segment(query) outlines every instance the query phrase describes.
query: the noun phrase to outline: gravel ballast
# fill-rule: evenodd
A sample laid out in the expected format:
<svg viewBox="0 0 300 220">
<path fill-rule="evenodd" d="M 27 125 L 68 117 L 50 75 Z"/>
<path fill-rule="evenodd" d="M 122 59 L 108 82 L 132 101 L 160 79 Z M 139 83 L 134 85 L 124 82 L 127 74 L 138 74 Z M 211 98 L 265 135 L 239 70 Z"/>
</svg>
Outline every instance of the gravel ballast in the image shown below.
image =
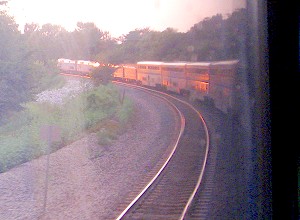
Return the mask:
<svg viewBox="0 0 300 220">
<path fill-rule="evenodd" d="M 83 138 L 49 155 L 49 170 L 47 195 L 45 193 L 47 156 L 43 156 L 14 168 L 0 175 L 0 219 L 110 219 L 115 216 L 114 210 L 138 182 L 139 178 L 143 178 L 161 158 L 168 148 L 168 144 L 175 133 L 178 123 L 174 112 L 170 111 L 170 107 L 156 99 L 142 93 L 127 89 L 125 95 L 132 98 L 134 102 L 135 116 L 129 127 L 127 132 L 122 135 L 110 146 L 98 146 L 96 134 L 88 134 Z M 45 202 L 45 195 L 47 196 L 45 212 L 43 211 Z M 69 88 L 75 88 L 71 83 Z M 86 85 L 81 87 L 86 88 Z"/>
</svg>

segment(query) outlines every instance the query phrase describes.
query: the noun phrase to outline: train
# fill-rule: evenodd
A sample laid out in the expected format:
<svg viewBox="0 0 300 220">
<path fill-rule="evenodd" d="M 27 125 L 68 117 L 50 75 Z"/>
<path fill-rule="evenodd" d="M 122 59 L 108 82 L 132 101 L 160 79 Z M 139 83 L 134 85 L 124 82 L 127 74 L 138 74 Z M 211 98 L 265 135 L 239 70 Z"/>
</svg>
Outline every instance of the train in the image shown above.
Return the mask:
<svg viewBox="0 0 300 220">
<path fill-rule="evenodd" d="M 94 61 L 78 60 L 74 60 L 62 58 L 61 58 L 57 60 L 57 66 L 62 73 L 75 74 L 79 75 L 90 76 L 93 71 L 101 65 L 100 63 Z"/>
<path fill-rule="evenodd" d="M 201 101 L 215 107 L 225 113 L 237 113 L 241 107 L 242 89 L 245 88 L 241 79 L 239 60 L 210 61 L 204 62 L 188 62 L 182 61 L 174 62 L 152 61 L 141 61 L 131 64 L 118 64 L 120 65 L 105 64 L 93 61 L 77 60 L 73 60 L 60 58 L 57 65 L 62 73 L 82 75 L 91 77 L 94 70 L 100 66 L 108 66 L 116 68 L 112 75 L 114 80 L 132 83 L 178 94 L 189 96 L 191 99 Z"/>
<path fill-rule="evenodd" d="M 225 113 L 230 113 L 239 112 L 238 108 L 240 107 L 239 98 L 243 87 L 242 82 L 239 76 L 239 60 L 226 60 L 224 61 L 200 62 L 171 62 L 149 61 L 141 61 L 134 64 L 126 64 L 120 65 L 113 74 L 113 78 L 118 81 L 123 81 L 167 91 L 188 96 L 194 99 L 213 105 L 218 109 Z"/>
</svg>

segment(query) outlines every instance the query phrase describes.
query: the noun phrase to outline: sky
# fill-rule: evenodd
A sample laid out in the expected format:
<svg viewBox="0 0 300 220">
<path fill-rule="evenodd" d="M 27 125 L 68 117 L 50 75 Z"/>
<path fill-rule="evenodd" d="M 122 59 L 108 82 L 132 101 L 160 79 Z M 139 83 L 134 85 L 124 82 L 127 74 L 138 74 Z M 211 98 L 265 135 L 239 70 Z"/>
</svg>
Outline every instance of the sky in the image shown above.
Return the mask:
<svg viewBox="0 0 300 220">
<path fill-rule="evenodd" d="M 19 24 L 19 28 L 22 32 L 25 23 L 36 23 L 40 25 L 48 23 L 59 25 L 63 27 L 69 31 L 73 31 L 76 27 L 77 22 L 93 22 L 100 30 L 109 32 L 113 38 L 128 34 L 129 32 L 138 28 L 145 28 L 149 27 L 151 30 L 162 31 L 169 27 L 173 28 L 181 32 L 186 32 L 195 24 L 207 17 L 220 13 L 225 15 L 231 13 L 236 9 L 245 7 L 245 0 L 81 0 L 9 0 L 7 13 L 14 17 L 17 24 Z"/>
</svg>

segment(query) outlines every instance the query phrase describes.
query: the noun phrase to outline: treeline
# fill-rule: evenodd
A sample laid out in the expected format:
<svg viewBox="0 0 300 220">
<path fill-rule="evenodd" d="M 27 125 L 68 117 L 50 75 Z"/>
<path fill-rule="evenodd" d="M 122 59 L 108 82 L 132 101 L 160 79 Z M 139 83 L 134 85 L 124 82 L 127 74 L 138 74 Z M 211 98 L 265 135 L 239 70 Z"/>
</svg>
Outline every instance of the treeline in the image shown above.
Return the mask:
<svg viewBox="0 0 300 220">
<path fill-rule="evenodd" d="M 241 9 L 237 10 L 225 18 L 220 14 L 205 19 L 196 24 L 185 33 L 179 32 L 172 28 L 168 28 L 162 32 L 152 30 L 148 28 L 140 29 L 136 29 L 118 38 L 114 38 L 107 32 L 100 29 L 93 23 L 89 23 L 77 22 L 77 28 L 73 31 L 66 31 L 63 27 L 51 24 L 47 24 L 40 26 L 34 23 L 26 24 L 22 33 L 18 30 L 18 26 L 15 22 L 13 17 L 9 16 L 4 10 L 0 8 L 0 102 L 0 118 L 11 111 L 19 110 L 20 103 L 30 100 L 37 91 L 39 75 L 49 72 L 53 72 L 57 71 L 55 61 L 59 58 L 79 59 L 118 64 L 121 63 L 133 63 L 143 60 L 168 61 L 201 61 L 231 59 L 243 59 L 244 55 L 246 34 L 249 32 L 246 20 L 246 9 Z M 5 1 L 0 1 L 0 7 L 4 7 Z"/>
<path fill-rule="evenodd" d="M 111 37 L 109 33 L 100 29 L 93 23 L 86 23 L 78 22 L 75 31 L 69 32 L 57 25 L 47 24 L 40 26 L 34 23 L 25 25 L 23 37 L 29 48 L 32 54 L 35 58 L 44 62 L 50 59 L 56 59 L 62 57 L 74 59 L 96 60 L 101 62 L 120 63 L 136 62 L 141 60 L 176 61 L 180 60 L 191 61 L 200 61 L 241 58 L 244 48 L 247 30 L 249 31 L 246 19 L 246 9 L 239 9 L 234 12 L 225 19 L 220 13 L 210 18 L 206 18 L 193 26 L 186 33 L 182 33 L 172 28 L 168 28 L 162 32 L 152 30 L 148 28 L 134 30 L 125 35 L 115 38 Z"/>
</svg>

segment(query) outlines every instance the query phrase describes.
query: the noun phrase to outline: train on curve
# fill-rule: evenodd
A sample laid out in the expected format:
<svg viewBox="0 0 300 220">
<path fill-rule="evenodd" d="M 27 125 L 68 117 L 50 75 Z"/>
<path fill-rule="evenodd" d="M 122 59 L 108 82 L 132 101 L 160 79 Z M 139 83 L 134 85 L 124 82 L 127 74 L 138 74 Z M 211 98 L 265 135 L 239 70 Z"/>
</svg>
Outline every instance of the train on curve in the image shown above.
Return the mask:
<svg viewBox="0 0 300 220">
<path fill-rule="evenodd" d="M 113 74 L 114 79 L 120 81 L 132 82 L 140 85 L 152 87 L 162 90 L 170 91 L 180 94 L 186 94 L 195 99 L 203 101 L 212 104 L 223 112 L 228 113 L 237 112 L 239 97 L 240 91 L 242 87 L 238 72 L 239 60 L 228 60 L 226 61 L 204 62 L 166 62 L 146 61 L 138 62 L 134 64 L 123 65 L 119 66 Z"/>
<path fill-rule="evenodd" d="M 91 72 L 93 72 L 93 70 L 100 66 L 100 63 L 92 61 L 78 60 L 73 60 L 61 58 L 57 60 L 57 66 L 62 73 L 75 74 L 79 75 L 90 76 Z"/>
<path fill-rule="evenodd" d="M 243 84 L 240 78 L 239 69 L 239 60 L 232 60 L 208 62 L 169 62 L 147 61 L 142 61 L 135 64 L 119 65 L 117 66 L 101 64 L 93 61 L 74 60 L 60 58 L 57 65 L 61 72 L 65 73 L 88 76 L 92 76 L 92 71 L 100 66 L 109 66 L 117 68 L 112 75 L 115 80 L 129 82 L 162 90 L 174 92 L 180 94 L 184 94 L 188 95 L 192 98 L 211 104 L 225 113 L 238 112 L 241 104 L 240 100 L 242 96 L 242 92 Z"/>
</svg>

